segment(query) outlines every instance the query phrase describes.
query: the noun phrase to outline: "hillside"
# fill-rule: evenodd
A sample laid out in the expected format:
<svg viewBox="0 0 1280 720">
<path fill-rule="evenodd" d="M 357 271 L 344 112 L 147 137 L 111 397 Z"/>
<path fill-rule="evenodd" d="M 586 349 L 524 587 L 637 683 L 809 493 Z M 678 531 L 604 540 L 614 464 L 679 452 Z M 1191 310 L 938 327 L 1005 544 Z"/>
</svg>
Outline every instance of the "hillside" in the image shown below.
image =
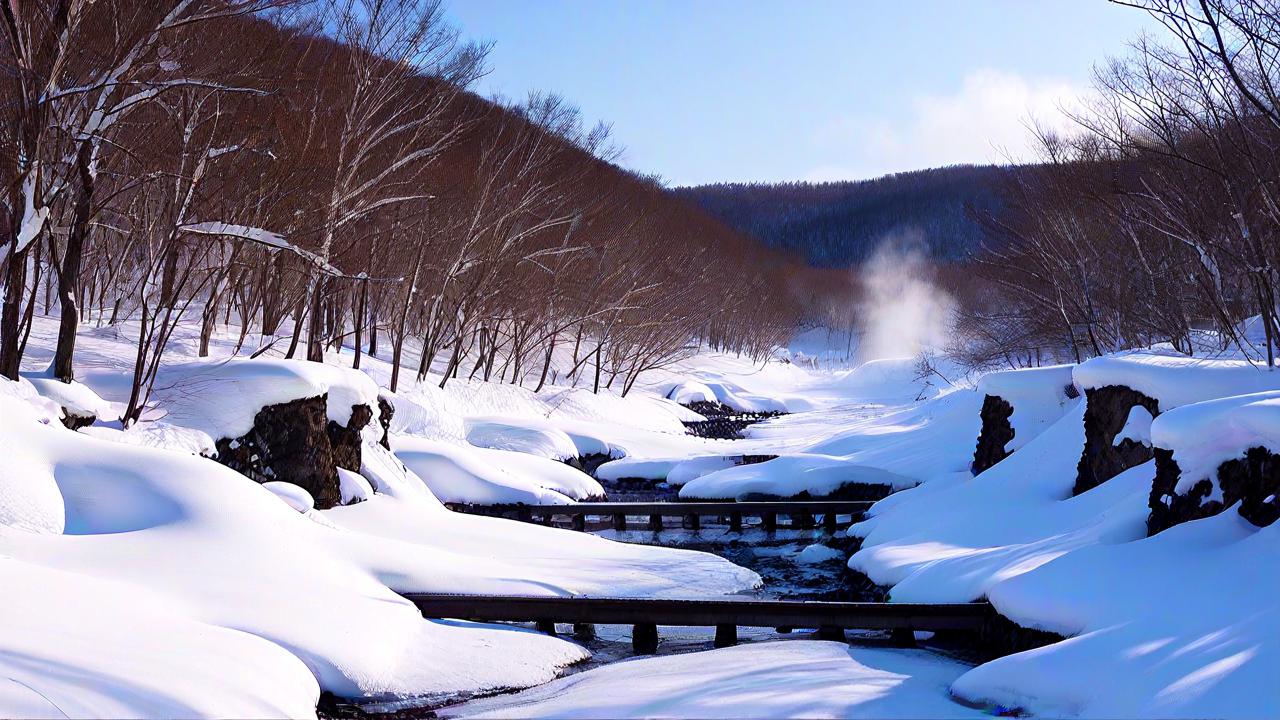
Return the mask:
<svg viewBox="0 0 1280 720">
<path fill-rule="evenodd" d="M 757 237 L 770 247 L 795 253 L 814 266 L 845 267 L 862 262 L 886 238 L 902 237 L 923 242 L 934 257 L 947 260 L 961 259 L 982 241 L 983 230 L 970 216 L 967 207 L 987 212 L 1000 206 L 996 189 L 1003 170 L 997 166 L 952 166 L 894 174 L 866 181 L 819 183 L 727 183 L 679 188 L 675 192 L 691 200 L 736 229 Z"/>
</svg>

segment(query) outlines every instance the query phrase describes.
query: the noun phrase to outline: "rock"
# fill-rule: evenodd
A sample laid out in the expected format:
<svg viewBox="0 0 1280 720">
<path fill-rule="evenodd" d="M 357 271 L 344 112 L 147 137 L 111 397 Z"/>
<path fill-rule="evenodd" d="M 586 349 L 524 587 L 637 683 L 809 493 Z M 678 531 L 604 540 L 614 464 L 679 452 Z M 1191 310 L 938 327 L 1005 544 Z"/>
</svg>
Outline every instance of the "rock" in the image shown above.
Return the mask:
<svg viewBox="0 0 1280 720">
<path fill-rule="evenodd" d="M 1228 460 L 1218 465 L 1215 478 L 1198 479 L 1187 492 L 1179 494 L 1175 491 L 1182 475 L 1172 451 L 1162 448 L 1155 448 L 1156 474 L 1149 498 L 1148 535 L 1153 535 L 1177 524 L 1214 515 L 1238 503 L 1240 516 L 1262 528 L 1280 519 L 1280 456 L 1264 447 L 1254 447 L 1245 452 L 1245 457 Z M 1216 484 L 1221 489 L 1221 500 L 1210 500 Z"/>
<path fill-rule="evenodd" d="M 980 413 L 981 426 L 971 470 L 976 475 L 995 465 L 1010 454 L 1005 445 L 1015 437 L 1015 431 L 1010 421 L 1014 410 L 1013 406 L 999 395 L 986 394 Z"/>
<path fill-rule="evenodd" d="M 90 414 L 79 414 L 68 408 L 63 405 L 62 412 L 61 423 L 67 428 L 71 430 L 76 430 L 93 425 L 97 420 L 97 416 Z"/>
<path fill-rule="evenodd" d="M 379 443 L 386 449 L 390 450 L 389 439 L 389 430 L 395 410 L 394 406 L 385 396 L 379 395 L 378 399 L 379 415 L 379 422 L 382 428 L 382 433 Z"/>
<path fill-rule="evenodd" d="M 1086 407 L 1084 419 L 1085 444 L 1078 466 L 1073 495 L 1080 495 L 1125 470 L 1151 460 L 1153 456 L 1152 448 L 1127 438 L 1116 443 L 1115 438 L 1125 426 L 1133 407 L 1142 406 L 1154 417 L 1160 414 L 1159 401 L 1125 386 L 1113 385 L 1086 390 Z"/>
<path fill-rule="evenodd" d="M 326 431 L 331 447 L 334 465 L 357 473 L 360 469 L 361 463 L 362 430 L 373 420 L 373 410 L 367 404 L 352 405 L 351 418 L 346 426 L 328 420 Z"/>
<path fill-rule="evenodd" d="M 327 395 L 321 395 L 264 407 L 255 415 L 253 427 L 247 434 L 237 438 L 223 438 L 216 441 L 217 461 L 259 482 L 282 481 L 298 486 L 310 494 L 317 509 L 326 509 L 339 504 L 341 496 L 337 467 L 328 429 L 331 424 L 327 417 Z M 372 416 L 372 410 L 365 408 L 361 429 Z M 350 448 L 343 447 L 344 462 L 351 462 Z M 347 433 L 338 433 L 341 442 L 347 442 Z M 357 423 L 353 412 L 352 426 Z M 355 457 L 358 468 L 358 449 Z"/>
</svg>

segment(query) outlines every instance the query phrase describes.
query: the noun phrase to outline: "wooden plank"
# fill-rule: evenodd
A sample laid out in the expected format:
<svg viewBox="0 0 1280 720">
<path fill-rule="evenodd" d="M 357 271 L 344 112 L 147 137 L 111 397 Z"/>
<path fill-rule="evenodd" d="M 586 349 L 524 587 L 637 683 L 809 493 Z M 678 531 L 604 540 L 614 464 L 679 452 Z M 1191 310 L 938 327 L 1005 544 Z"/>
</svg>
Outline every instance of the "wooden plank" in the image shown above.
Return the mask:
<svg viewBox="0 0 1280 720">
<path fill-rule="evenodd" d="M 751 627 L 820 627 L 886 630 L 981 630 L 995 614 L 988 603 L 930 604 L 754 600 L 746 598 L 697 600 L 638 598 L 539 597 L 436 594 L 405 594 L 427 617 L 516 622 L 553 619 L 561 623 L 646 624 L 681 626 L 705 626 L 728 625 Z"/>
<path fill-rule="evenodd" d="M 794 514 L 822 514 L 857 515 L 863 513 L 872 505 L 873 501 L 833 501 L 815 500 L 811 501 L 682 502 L 583 502 L 564 505 L 476 505 L 450 504 L 450 507 L 462 512 L 493 514 L 515 513 L 523 519 L 535 514 L 539 516 L 571 516 L 575 514 L 610 516 L 622 513 L 626 515 L 680 517 L 691 514 L 706 515 L 729 515 L 735 513 L 745 516 L 760 517 L 765 513 Z"/>
</svg>

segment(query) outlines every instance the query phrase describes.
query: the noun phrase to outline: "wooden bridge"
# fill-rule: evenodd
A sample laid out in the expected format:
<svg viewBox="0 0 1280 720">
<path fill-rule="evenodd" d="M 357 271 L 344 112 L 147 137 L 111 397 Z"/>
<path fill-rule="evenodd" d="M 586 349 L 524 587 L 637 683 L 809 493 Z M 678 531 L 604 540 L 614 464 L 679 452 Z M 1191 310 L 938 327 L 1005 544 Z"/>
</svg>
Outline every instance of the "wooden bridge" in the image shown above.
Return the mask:
<svg viewBox="0 0 1280 720">
<path fill-rule="evenodd" d="M 555 634 L 555 623 L 573 623 L 575 636 L 593 637 L 595 624 L 632 624 L 632 641 L 635 654 L 653 654 L 658 646 L 657 626 L 715 626 L 715 647 L 737 644 L 737 627 L 817 628 L 821 639 L 843 640 L 845 629 L 887 630 L 909 642 L 911 631 L 965 630 L 982 631 L 996 614 L 989 603 L 926 604 L 760 600 L 749 598 L 681 599 L 505 596 L 404 593 L 427 618 L 450 618 L 483 621 L 535 622 L 541 631 Z"/>
<path fill-rule="evenodd" d="M 574 530 L 586 531 L 588 516 L 610 517 L 614 530 L 627 530 L 629 517 L 648 517 L 648 530 L 659 531 L 664 528 L 663 517 L 679 517 L 683 519 L 682 525 L 696 530 L 700 528 L 702 516 L 726 517 L 731 531 L 742 531 L 744 517 L 759 517 L 764 531 L 778 530 L 778 516 L 787 516 L 791 528 L 806 529 L 816 527 L 815 516 L 820 514 L 822 527 L 830 533 L 839 528 L 838 515 L 850 515 L 856 521 L 874 503 L 870 501 L 837 501 L 825 500 L 803 501 L 784 501 L 704 502 L 585 502 L 562 505 L 532 505 L 516 504 L 474 505 L 450 503 L 449 507 L 458 512 L 519 519 L 528 522 L 537 521 L 548 525 L 557 517 L 568 517 Z"/>
</svg>

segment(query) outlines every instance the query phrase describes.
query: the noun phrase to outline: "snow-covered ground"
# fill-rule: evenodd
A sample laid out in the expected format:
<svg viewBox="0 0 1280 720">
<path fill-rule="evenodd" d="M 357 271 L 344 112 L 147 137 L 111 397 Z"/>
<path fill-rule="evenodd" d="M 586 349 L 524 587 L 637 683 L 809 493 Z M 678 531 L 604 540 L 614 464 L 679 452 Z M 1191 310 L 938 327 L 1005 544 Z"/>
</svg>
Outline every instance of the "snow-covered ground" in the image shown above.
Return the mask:
<svg viewBox="0 0 1280 720">
<path fill-rule="evenodd" d="M 1178 493 L 1256 446 L 1280 451 L 1279 374 L 1232 359 L 1188 360 L 1157 350 L 1092 360 L 1080 366 L 1004 373 L 950 383 L 907 360 L 878 360 L 847 370 L 748 360 L 706 352 L 645 376 L 629 396 L 552 383 L 536 392 L 511 384 L 410 379 L 391 395 L 387 362 L 369 356 L 352 372 L 348 348 L 319 365 L 275 359 L 227 361 L 236 333 L 215 338 L 211 359 L 195 358 L 194 328 L 180 327 L 143 422 L 124 430 L 114 418 L 127 398 L 133 350 L 129 326 L 83 330 L 77 353 L 78 384 L 66 387 L 45 377 L 55 323 L 37 317 L 21 383 L 0 382 L 0 582 L 10 603 L 0 620 L 0 716 L 306 716 L 323 690 L 345 697 L 451 697 L 539 686 L 590 653 L 579 644 L 509 626 L 424 620 L 396 591 L 663 596 L 711 595 L 751 590 L 757 574 L 708 553 L 622 543 L 582 533 L 450 512 L 442 502 L 570 502 L 599 496 L 617 477 L 665 480 L 693 498 L 830 493 L 855 482 L 896 489 L 849 532 L 862 543 L 848 564 L 890 590 L 892 601 L 967 601 L 986 598 L 1009 620 L 1069 639 L 970 668 L 923 651 L 857 648 L 818 642 L 776 642 L 606 665 L 522 693 L 463 705 L 450 712 L 507 716 L 699 716 L 965 717 L 984 707 L 1083 717 L 1264 717 L 1280 715 L 1280 697 L 1267 689 L 1280 657 L 1280 529 L 1255 527 L 1232 508 L 1146 537 L 1154 464 L 1142 463 L 1073 496 L 1084 440 L 1085 399 L 1073 391 L 1124 384 L 1158 401 L 1159 417 L 1131 416 L 1117 437 L 1166 448 L 1184 472 Z M 327 394 L 327 421 L 344 426 L 357 405 L 371 405 L 376 418 L 363 432 L 362 467 L 340 474 L 346 504 L 318 511 L 300 487 L 259 483 L 199 454 L 251 427 L 262 406 Z M 791 413 L 749 427 L 743 440 L 708 440 L 684 434 L 682 421 L 699 418 L 672 398 Z M 1011 402 L 1012 454 L 975 477 L 970 471 L 986 393 Z M 395 407 L 386 451 L 376 415 L 379 395 Z M 591 477 L 561 461 L 581 456 L 612 457 Z M 61 427 L 63 412 L 99 415 L 100 422 L 76 432 Z M 829 562 L 832 548 L 815 544 L 795 562 Z M 737 464 L 743 455 L 778 455 L 764 462 Z"/>
</svg>

